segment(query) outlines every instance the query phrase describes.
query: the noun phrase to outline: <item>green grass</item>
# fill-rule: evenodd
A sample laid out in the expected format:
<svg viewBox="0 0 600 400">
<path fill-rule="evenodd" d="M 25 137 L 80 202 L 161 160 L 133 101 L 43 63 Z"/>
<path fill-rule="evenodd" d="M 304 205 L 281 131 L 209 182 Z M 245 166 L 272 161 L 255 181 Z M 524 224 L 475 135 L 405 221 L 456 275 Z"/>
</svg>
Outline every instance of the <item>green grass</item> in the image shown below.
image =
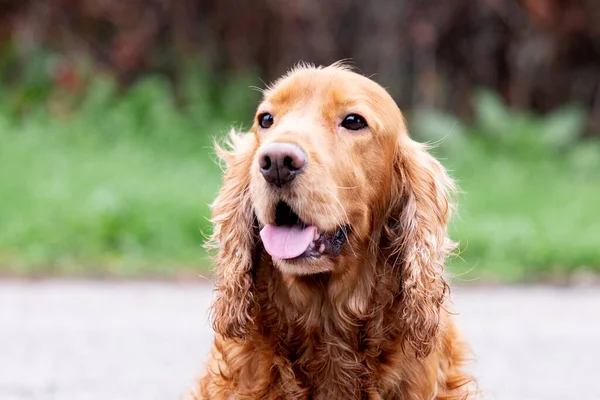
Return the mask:
<svg viewBox="0 0 600 400">
<path fill-rule="evenodd" d="M 127 92 L 117 95 L 111 83 L 99 78 L 86 96 L 73 105 L 71 97 L 58 98 L 67 112 L 50 111 L 42 105 L 21 107 L 16 114 L 10 94 L 0 94 L 0 275 L 70 275 L 165 276 L 206 272 L 208 262 L 202 249 L 203 233 L 209 232 L 208 205 L 217 193 L 221 177 L 212 148 L 212 137 L 225 133 L 231 126 L 240 127 L 240 120 L 248 121 L 258 97 L 242 79 L 218 86 L 200 74 L 185 87 L 186 108 L 175 108 L 166 82 L 150 77 Z M 461 242 L 460 257 L 451 262 L 452 270 L 466 281 L 475 278 L 509 281 L 532 280 L 544 275 L 565 275 L 581 267 L 600 270 L 600 147 L 597 142 L 578 141 L 584 115 L 577 109 L 566 109 L 544 119 L 510 111 L 491 95 L 485 93 L 476 99 L 474 124 L 466 127 L 450 116 L 434 112 L 415 113 L 410 119 L 414 122 L 413 131 L 418 138 L 438 142 L 435 151 L 456 178 L 461 189 L 459 213 L 451 225 L 452 236 Z"/>
<path fill-rule="evenodd" d="M 226 132 L 233 120 L 231 116 L 207 106 L 208 99 L 202 99 L 185 110 L 177 110 L 173 105 L 164 82 L 148 79 L 123 96 L 117 97 L 109 82 L 99 82 L 93 90 L 94 97 L 86 99 L 76 112 L 63 118 L 57 118 L 42 110 L 13 121 L 0 113 L 0 255 L 0 269 L 7 274 L 122 275 L 175 275 L 195 270 L 206 270 L 207 262 L 202 247 L 204 234 L 210 231 L 208 205 L 216 195 L 220 182 L 220 172 L 212 147 L 212 138 Z M 248 112 L 239 107 L 229 113 Z"/>
<path fill-rule="evenodd" d="M 473 269 L 469 275 L 487 278 L 502 277 L 511 281 L 532 280 L 543 275 L 550 277 L 564 277 L 576 269 L 586 267 L 600 270 L 600 177 L 574 171 L 566 160 L 547 158 L 534 162 L 516 161 L 507 154 L 473 153 L 467 163 L 455 171 L 464 194 L 460 198 L 459 214 L 452 226 L 453 236 L 461 242 L 461 255 L 464 261 L 456 260 L 453 265 L 458 269 Z"/>
<path fill-rule="evenodd" d="M 451 226 L 451 236 L 460 242 L 459 256 L 452 260 L 451 267 L 458 280 L 505 281 L 533 281 L 541 278 L 561 280 L 580 268 L 600 272 L 600 145 L 598 141 L 582 140 L 578 137 L 582 130 L 585 117 L 578 108 L 566 108 L 544 118 L 510 111 L 497 99 L 489 93 L 483 93 L 475 99 L 475 125 L 466 127 L 447 115 L 434 112 L 419 113 L 415 117 L 415 128 L 421 137 L 438 143 L 434 151 L 451 171 L 460 188 L 458 213 Z"/>
</svg>

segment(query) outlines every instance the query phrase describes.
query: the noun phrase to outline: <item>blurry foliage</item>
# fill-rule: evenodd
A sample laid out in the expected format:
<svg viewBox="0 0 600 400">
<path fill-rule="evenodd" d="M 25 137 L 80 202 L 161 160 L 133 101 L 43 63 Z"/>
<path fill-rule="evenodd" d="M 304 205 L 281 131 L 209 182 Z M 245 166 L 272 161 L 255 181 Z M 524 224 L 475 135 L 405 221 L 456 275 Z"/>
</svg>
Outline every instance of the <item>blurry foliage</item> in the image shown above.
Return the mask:
<svg viewBox="0 0 600 400">
<path fill-rule="evenodd" d="M 254 71 L 266 81 L 276 78 L 300 60 L 323 65 L 347 58 L 366 75 L 375 75 L 377 80 L 389 89 L 402 108 L 425 107 L 442 108 L 462 117 L 471 114 L 470 101 L 478 87 L 490 87 L 512 106 L 547 113 L 565 104 L 578 103 L 588 111 L 590 132 L 600 132 L 600 3 L 596 0 L 438 0 L 422 1 L 400 0 L 338 0 L 334 2 L 271 0 L 240 1 L 236 0 L 132 0 L 4 0 L 0 5 L 0 45 L 10 45 L 18 63 L 9 80 L 17 82 L 21 71 L 40 67 L 34 57 L 46 48 L 61 54 L 59 79 L 67 83 L 74 78 L 70 72 L 80 59 L 93 60 L 93 67 L 110 71 L 122 86 L 128 86 L 147 73 L 161 73 L 175 89 L 186 87 L 185 60 L 197 59 L 216 81 L 231 74 Z"/>
<path fill-rule="evenodd" d="M 244 116 L 249 121 L 259 93 L 251 91 L 243 78 L 233 79 L 228 83 L 217 87 L 204 72 L 190 72 L 185 84 L 186 107 L 176 107 L 169 84 L 160 76 L 148 76 L 122 92 L 109 76 L 97 76 L 89 81 L 90 89 L 80 96 L 62 93 L 59 100 L 69 106 L 58 117 L 51 103 L 28 101 L 28 105 L 17 118 L 6 99 L 21 94 L 23 89 L 3 93 L 0 105 L 0 269 L 9 274 L 34 273 L 146 275 L 175 275 L 207 266 L 202 247 L 203 235 L 210 232 L 208 204 L 214 199 L 220 183 L 220 172 L 212 147 L 212 140 L 228 130 L 237 117 Z"/>
<path fill-rule="evenodd" d="M 565 107 L 545 116 L 512 110 L 491 91 L 480 91 L 473 99 L 474 116 L 472 125 L 465 125 L 449 114 L 433 110 L 421 110 L 414 113 L 412 120 L 412 131 L 417 138 L 431 143 L 434 152 L 449 169 L 457 181 L 460 190 L 458 213 L 451 226 L 452 235 L 461 245 L 459 255 L 451 263 L 458 280 L 503 278 L 510 281 L 533 280 L 545 276 L 551 278 L 563 278 L 578 269 L 600 269 L 600 214 L 597 210 L 600 193 L 600 141 L 593 139 L 582 139 L 586 115 L 583 109 L 576 107 Z"/>
<path fill-rule="evenodd" d="M 492 91 L 481 91 L 474 98 L 474 113 L 476 125 L 480 132 L 490 136 L 494 145 L 502 146 L 516 153 L 522 152 L 526 155 L 541 155 L 562 150 L 573 144 L 583 136 L 586 118 L 586 112 L 580 108 L 571 106 L 558 109 L 543 117 L 524 112 L 515 112 L 509 109 Z"/>
<path fill-rule="evenodd" d="M 89 89 L 83 94 L 61 94 L 58 98 L 68 108 L 33 102 L 16 118 L 5 101 L 0 101 L 0 266 L 2 272 L 11 274 L 150 275 L 172 276 L 193 271 L 205 272 L 209 266 L 201 247 L 205 235 L 210 231 L 208 204 L 215 198 L 220 182 L 220 174 L 210 137 L 222 135 L 233 125 L 241 129 L 240 115 L 247 124 L 259 94 L 248 88 L 248 81 L 241 77 L 224 84 L 215 84 L 207 73 L 191 69 L 185 88 L 186 106 L 178 106 L 169 84 L 160 76 L 148 76 L 124 91 L 108 76 L 99 75 L 89 80 Z M 459 197 L 459 213 L 451 225 L 452 236 L 461 242 L 461 253 L 450 265 L 460 281 L 476 277 L 494 280 L 538 279 L 541 275 L 564 276 L 580 268 L 600 269 L 600 215 L 597 210 L 600 193 L 600 143 L 591 139 L 581 140 L 585 111 L 571 106 L 544 117 L 512 110 L 490 92 L 480 92 L 474 99 L 474 122 L 465 123 L 448 113 L 422 109 L 409 116 L 415 138 L 434 143 L 433 151 L 455 176 L 462 191 Z"/>
<path fill-rule="evenodd" d="M 326 64 L 347 57 L 365 73 L 387 87 L 403 109 L 416 111 L 409 115 L 414 136 L 434 144 L 434 151 L 460 183 L 459 212 L 452 225 L 452 236 L 461 242 L 461 255 L 452 262 L 454 273 L 469 272 L 457 279 L 476 277 L 506 280 L 534 279 L 542 275 L 566 275 L 579 268 L 600 269 L 600 143 L 589 134 L 600 130 L 600 3 L 587 0 L 533 0 L 431 1 L 427 2 L 342 0 L 334 6 L 308 1 L 287 2 L 181 1 L 56 0 L 26 1 L 10 0 L 0 3 L 0 267 L 7 274 L 61 273 L 66 274 L 172 275 L 208 267 L 201 247 L 204 233 L 210 230 L 208 207 L 220 185 L 220 172 L 213 153 L 211 138 L 250 122 L 259 94 L 247 86 L 261 84 L 250 77 L 275 78 L 299 60 Z"/>
</svg>

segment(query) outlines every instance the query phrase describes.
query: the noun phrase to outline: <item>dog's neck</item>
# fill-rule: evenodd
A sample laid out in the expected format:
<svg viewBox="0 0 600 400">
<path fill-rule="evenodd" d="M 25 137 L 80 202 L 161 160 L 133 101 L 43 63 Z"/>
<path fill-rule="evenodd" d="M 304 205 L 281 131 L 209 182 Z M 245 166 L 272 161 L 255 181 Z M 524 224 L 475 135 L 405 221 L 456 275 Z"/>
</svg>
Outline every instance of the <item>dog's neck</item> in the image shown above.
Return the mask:
<svg viewBox="0 0 600 400">
<path fill-rule="evenodd" d="M 369 381 L 374 372 L 368 366 L 372 363 L 355 356 L 362 353 L 366 358 L 392 354 L 398 351 L 394 337 L 400 333 L 401 325 L 388 319 L 394 315 L 384 311 L 393 305 L 387 300 L 396 298 L 389 290 L 399 287 L 388 279 L 393 275 L 374 270 L 385 263 L 375 259 L 352 259 L 344 268 L 341 274 L 329 273 L 307 276 L 295 276 L 282 274 L 269 260 L 263 259 L 256 276 L 258 308 L 255 317 L 256 327 L 259 331 L 259 340 L 271 342 L 276 354 L 287 368 L 293 371 L 296 381 L 302 387 L 332 398 L 354 398 L 355 394 L 369 387 L 377 386 L 376 382 Z"/>
<path fill-rule="evenodd" d="M 292 327 L 296 329 L 333 329 L 337 331 L 348 331 L 347 327 L 367 320 L 373 316 L 373 308 L 382 306 L 381 298 L 384 293 L 377 293 L 381 290 L 397 290 L 398 282 L 386 282 L 380 271 L 375 271 L 377 265 L 383 264 L 373 258 L 351 258 L 340 268 L 340 272 L 332 272 L 303 276 L 285 274 L 275 267 L 268 257 L 263 258 L 257 272 L 256 280 L 258 299 L 260 305 L 258 319 L 262 320 L 268 313 L 267 326 L 274 324 L 280 329 L 288 329 Z"/>
</svg>

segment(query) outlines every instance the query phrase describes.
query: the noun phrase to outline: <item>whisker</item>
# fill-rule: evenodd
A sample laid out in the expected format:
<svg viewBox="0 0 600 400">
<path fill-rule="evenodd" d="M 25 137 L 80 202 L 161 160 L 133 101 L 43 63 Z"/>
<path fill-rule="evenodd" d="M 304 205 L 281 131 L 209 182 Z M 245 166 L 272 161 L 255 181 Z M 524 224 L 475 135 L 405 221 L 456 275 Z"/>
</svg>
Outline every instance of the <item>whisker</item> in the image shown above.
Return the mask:
<svg viewBox="0 0 600 400">
<path fill-rule="evenodd" d="M 264 86 L 266 88 L 262 90 L 263 93 L 267 91 L 271 88 L 269 84 L 268 84 L 263 80 L 260 77 L 259 79 Z"/>
<path fill-rule="evenodd" d="M 264 94 L 266 90 L 257 86 L 249 86 L 249 89 L 256 91 L 260 93 Z"/>
<path fill-rule="evenodd" d="M 348 225 L 350 225 L 350 223 L 349 218 L 345 209 L 337 197 L 331 190 L 332 189 L 327 188 L 327 190 L 331 195 L 339 206 L 341 211 L 343 212 L 345 218 L 343 218 L 344 222 Z"/>
<path fill-rule="evenodd" d="M 357 186 L 335 186 L 336 188 L 341 189 L 354 189 L 359 187 Z"/>
</svg>

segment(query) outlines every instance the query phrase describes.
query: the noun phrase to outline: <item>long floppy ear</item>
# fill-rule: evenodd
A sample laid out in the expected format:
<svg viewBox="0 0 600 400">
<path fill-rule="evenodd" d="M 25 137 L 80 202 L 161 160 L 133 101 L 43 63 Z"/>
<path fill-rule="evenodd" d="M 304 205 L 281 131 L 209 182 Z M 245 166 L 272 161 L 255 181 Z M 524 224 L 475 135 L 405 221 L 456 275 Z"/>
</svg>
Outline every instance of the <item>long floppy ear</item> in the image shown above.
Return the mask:
<svg viewBox="0 0 600 400">
<path fill-rule="evenodd" d="M 405 339 L 420 357 L 425 357 L 433 350 L 439 330 L 440 310 L 449 288 L 443 276 L 445 259 L 454 247 L 454 243 L 447 237 L 447 224 L 452 208 L 449 199 L 449 193 L 454 191 L 453 184 L 442 165 L 426 151 L 425 146 L 412 140 L 405 135 L 399 142 L 394 161 L 393 193 L 385 232 L 388 249 L 388 260 L 393 263 L 393 268 L 400 275 L 401 285 L 399 312 L 403 322 Z"/>
<path fill-rule="evenodd" d="M 216 294 L 212 307 L 213 328 L 217 333 L 229 338 L 238 337 L 243 338 L 248 332 L 248 328 L 252 320 L 252 308 L 254 300 L 254 287 L 253 270 L 255 247 L 257 240 L 257 229 L 251 202 L 249 186 L 250 180 L 250 169 L 256 144 L 254 136 L 250 134 L 237 135 L 232 131 L 229 151 L 217 146 L 218 155 L 227 165 L 220 192 L 212 206 L 213 234 L 206 247 L 217 250 L 216 263 L 216 273 L 217 277 Z"/>
</svg>

